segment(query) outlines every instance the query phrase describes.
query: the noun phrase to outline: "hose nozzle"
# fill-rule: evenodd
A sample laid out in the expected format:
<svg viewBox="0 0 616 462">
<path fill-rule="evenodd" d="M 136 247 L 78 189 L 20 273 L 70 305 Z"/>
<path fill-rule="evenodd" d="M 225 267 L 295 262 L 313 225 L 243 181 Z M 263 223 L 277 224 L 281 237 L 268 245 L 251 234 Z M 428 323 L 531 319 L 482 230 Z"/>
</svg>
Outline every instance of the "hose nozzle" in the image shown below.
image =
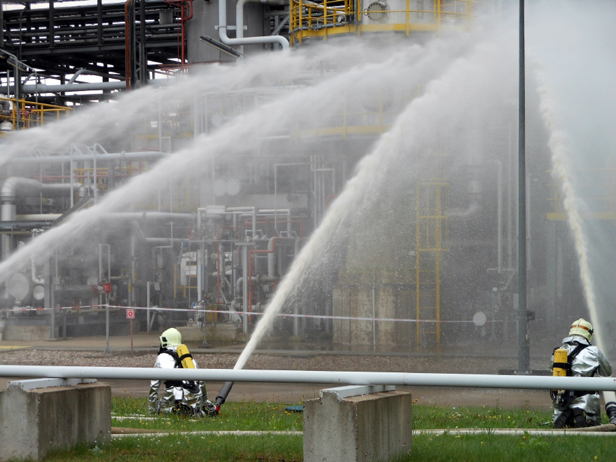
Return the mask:
<svg viewBox="0 0 616 462">
<path fill-rule="evenodd" d="M 215 400 L 215 404 L 219 409 L 221 405 L 225 403 L 227 397 L 233 386 L 234 382 L 226 382 L 218 395 Z"/>
</svg>

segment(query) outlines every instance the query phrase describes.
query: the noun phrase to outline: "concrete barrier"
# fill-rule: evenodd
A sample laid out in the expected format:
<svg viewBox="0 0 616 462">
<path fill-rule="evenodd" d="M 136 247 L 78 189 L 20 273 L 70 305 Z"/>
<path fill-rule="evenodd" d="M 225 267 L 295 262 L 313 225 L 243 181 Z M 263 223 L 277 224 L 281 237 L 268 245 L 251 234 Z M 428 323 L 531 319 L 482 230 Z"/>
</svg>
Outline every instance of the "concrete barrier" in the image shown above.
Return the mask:
<svg viewBox="0 0 616 462">
<path fill-rule="evenodd" d="M 304 401 L 304 462 L 369 462 L 389 461 L 392 457 L 411 452 L 412 444 L 412 395 L 407 392 L 395 391 L 395 387 L 371 386 L 350 386 L 323 390 L 319 399 Z"/>
<path fill-rule="evenodd" d="M 10 382 L 7 390 L 0 392 L 0 460 L 29 458 L 35 460 L 43 459 L 52 449 L 69 448 L 81 443 L 94 445 L 111 441 L 111 389 L 109 385 L 94 383 L 81 383 L 82 379 L 36 379 L 14 382 Z"/>
</svg>

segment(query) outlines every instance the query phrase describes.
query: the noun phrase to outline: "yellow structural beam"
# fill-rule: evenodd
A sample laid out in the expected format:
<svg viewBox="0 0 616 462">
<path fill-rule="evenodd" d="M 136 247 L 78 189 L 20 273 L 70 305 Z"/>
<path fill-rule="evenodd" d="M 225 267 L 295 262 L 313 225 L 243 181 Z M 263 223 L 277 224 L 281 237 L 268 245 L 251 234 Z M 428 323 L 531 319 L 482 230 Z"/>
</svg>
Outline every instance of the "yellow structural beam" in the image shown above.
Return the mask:
<svg viewBox="0 0 616 462">
<path fill-rule="evenodd" d="M 581 215 L 582 219 L 587 220 L 616 220 L 616 212 L 597 212 L 595 213 L 582 213 Z M 566 221 L 568 218 L 568 214 L 564 212 L 556 212 L 547 214 L 547 219 L 553 221 Z"/>
</svg>

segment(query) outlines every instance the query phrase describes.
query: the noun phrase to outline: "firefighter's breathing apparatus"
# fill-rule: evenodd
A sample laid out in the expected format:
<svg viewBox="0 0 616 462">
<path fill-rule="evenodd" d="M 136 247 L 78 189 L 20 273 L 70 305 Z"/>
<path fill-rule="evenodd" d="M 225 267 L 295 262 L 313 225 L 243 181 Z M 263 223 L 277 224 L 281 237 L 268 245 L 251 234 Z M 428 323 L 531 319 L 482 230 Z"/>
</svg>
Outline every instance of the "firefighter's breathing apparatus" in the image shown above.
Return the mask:
<svg viewBox="0 0 616 462">
<path fill-rule="evenodd" d="M 554 350 L 554 360 L 552 366 L 553 376 L 559 377 L 572 376 L 572 364 L 576 356 L 589 345 L 578 343 L 574 350 L 569 354 L 567 350 L 563 348 L 558 348 Z M 550 390 L 550 395 L 553 401 L 561 412 L 566 411 L 574 398 L 590 393 L 592 393 L 588 391 L 558 390 Z"/>
<path fill-rule="evenodd" d="M 191 369 L 195 369 L 195 365 L 191 354 L 188 349 L 186 345 L 182 344 L 177 347 L 178 361 L 182 368 Z M 210 402 L 211 401 L 207 401 L 204 411 L 210 416 L 214 416 L 218 415 L 220 410 L 220 406 Z"/>
</svg>

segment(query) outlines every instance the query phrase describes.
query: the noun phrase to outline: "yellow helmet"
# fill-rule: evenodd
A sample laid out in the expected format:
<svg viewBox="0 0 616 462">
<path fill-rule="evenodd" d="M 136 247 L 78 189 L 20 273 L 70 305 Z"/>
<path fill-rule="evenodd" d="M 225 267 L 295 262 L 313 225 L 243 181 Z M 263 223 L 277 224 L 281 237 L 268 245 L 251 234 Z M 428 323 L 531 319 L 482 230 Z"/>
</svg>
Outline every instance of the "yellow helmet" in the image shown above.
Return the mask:
<svg viewBox="0 0 616 462">
<path fill-rule="evenodd" d="M 174 328 L 170 328 L 163 332 L 160 337 L 161 345 L 163 348 L 167 348 L 170 346 L 179 346 L 182 342 L 181 338 L 181 334 L 178 330 Z"/>
<path fill-rule="evenodd" d="M 593 336 L 594 331 L 592 324 L 588 322 L 582 318 L 580 318 L 572 323 L 571 328 L 569 332 L 569 336 L 577 335 L 581 336 L 585 338 L 590 342 Z"/>
</svg>

